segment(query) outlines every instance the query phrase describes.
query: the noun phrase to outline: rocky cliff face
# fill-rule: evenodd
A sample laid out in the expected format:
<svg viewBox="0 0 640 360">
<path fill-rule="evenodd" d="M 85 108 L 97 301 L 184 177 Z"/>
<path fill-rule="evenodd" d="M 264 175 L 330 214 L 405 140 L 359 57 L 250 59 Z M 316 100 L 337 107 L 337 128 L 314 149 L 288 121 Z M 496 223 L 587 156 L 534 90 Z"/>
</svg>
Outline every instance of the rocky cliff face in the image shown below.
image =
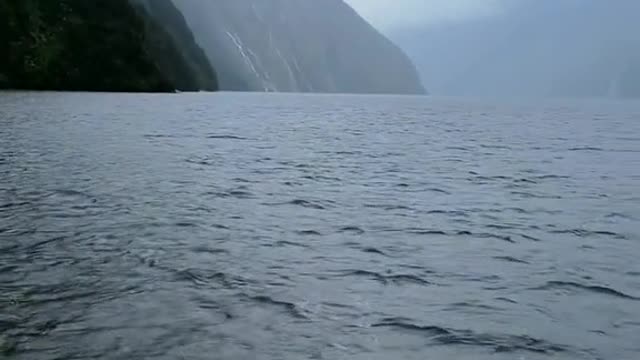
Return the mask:
<svg viewBox="0 0 640 360">
<path fill-rule="evenodd" d="M 420 94 L 424 92 L 415 67 L 402 51 L 378 32 L 341 0 L 173 0 L 184 15 L 201 45 L 218 71 L 220 87 L 225 90 L 368 93 L 383 93 Z"/>
</svg>

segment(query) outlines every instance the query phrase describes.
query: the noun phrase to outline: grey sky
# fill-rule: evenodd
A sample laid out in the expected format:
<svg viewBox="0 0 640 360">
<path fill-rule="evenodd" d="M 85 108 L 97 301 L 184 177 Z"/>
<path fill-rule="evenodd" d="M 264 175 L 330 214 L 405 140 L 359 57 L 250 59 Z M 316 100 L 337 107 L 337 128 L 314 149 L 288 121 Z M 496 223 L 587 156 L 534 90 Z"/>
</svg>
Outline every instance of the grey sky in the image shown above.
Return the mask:
<svg viewBox="0 0 640 360">
<path fill-rule="evenodd" d="M 421 26 L 448 21 L 454 21 L 487 16 L 499 13 L 505 0 L 345 0 L 375 26 L 384 31 L 417 26 Z"/>
</svg>

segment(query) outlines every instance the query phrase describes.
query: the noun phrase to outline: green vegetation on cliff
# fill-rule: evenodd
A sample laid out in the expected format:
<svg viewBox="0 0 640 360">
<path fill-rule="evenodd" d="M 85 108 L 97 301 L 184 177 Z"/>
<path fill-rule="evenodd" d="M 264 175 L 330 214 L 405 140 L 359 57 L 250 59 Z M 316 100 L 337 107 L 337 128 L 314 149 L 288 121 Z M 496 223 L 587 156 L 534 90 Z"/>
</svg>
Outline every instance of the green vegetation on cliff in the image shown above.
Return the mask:
<svg viewBox="0 0 640 360">
<path fill-rule="evenodd" d="M 182 14 L 175 6 L 171 0 L 130 0 L 136 7 L 145 20 L 147 37 L 145 43 L 146 48 L 164 75 L 180 90 L 218 90 L 218 85 L 217 77 L 209 62 L 204 51 L 198 46 L 190 29 Z"/>
<path fill-rule="evenodd" d="M 0 0 L 0 88 L 48 90 L 126 91 L 158 91 L 216 89 L 215 75 L 207 64 L 199 64 L 201 70 L 191 72 L 192 66 L 178 48 L 177 39 L 170 36 L 153 18 L 146 18 L 126 0 Z"/>
</svg>

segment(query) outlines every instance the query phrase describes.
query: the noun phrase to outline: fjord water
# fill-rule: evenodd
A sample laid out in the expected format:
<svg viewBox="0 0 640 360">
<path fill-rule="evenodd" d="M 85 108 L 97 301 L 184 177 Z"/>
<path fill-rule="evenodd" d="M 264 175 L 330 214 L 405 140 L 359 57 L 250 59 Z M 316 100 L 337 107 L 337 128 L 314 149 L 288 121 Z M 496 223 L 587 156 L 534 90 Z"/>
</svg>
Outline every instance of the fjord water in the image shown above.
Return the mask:
<svg viewBox="0 0 640 360">
<path fill-rule="evenodd" d="M 584 101 L 509 102 L 419 97 L 263 94 L 195 94 L 161 95 L 37 93 L 1 93 L 0 98 L 0 355 L 13 359 L 635 359 L 640 355 L 640 135 L 640 103 L 634 102 Z"/>
</svg>

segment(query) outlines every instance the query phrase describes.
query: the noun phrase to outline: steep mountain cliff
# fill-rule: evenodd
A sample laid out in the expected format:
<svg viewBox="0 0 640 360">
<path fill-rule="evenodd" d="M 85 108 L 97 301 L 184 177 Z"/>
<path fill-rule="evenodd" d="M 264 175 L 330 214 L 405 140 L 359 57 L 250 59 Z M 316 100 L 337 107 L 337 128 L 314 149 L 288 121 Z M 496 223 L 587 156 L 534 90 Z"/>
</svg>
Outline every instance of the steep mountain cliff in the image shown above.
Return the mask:
<svg viewBox="0 0 640 360">
<path fill-rule="evenodd" d="M 161 71 L 178 90 L 217 90 L 217 77 L 204 52 L 197 44 L 189 27 L 181 13 L 170 0 L 129 0 L 134 4 L 145 20 L 146 28 L 146 34 L 145 47 Z"/>
<path fill-rule="evenodd" d="M 196 90 L 203 88 L 215 89 L 215 76 L 208 79 L 197 71 L 191 76 L 193 65 L 184 54 L 196 46 L 192 39 L 183 33 L 188 30 L 184 25 L 180 34 L 178 25 L 172 27 L 174 32 L 168 31 L 155 20 L 136 11 L 129 0 L 0 0 L 0 88 L 51 90 L 127 91 L 171 91 L 175 89 Z M 169 0 L 153 0 L 159 3 L 163 1 L 170 5 Z M 176 20 L 181 15 L 174 9 Z"/>
<path fill-rule="evenodd" d="M 218 71 L 220 86 L 223 90 L 370 93 L 424 93 L 417 71 L 406 55 L 397 47 L 373 28 L 342 0 L 173 0 L 184 15 L 201 45 Z"/>
</svg>

